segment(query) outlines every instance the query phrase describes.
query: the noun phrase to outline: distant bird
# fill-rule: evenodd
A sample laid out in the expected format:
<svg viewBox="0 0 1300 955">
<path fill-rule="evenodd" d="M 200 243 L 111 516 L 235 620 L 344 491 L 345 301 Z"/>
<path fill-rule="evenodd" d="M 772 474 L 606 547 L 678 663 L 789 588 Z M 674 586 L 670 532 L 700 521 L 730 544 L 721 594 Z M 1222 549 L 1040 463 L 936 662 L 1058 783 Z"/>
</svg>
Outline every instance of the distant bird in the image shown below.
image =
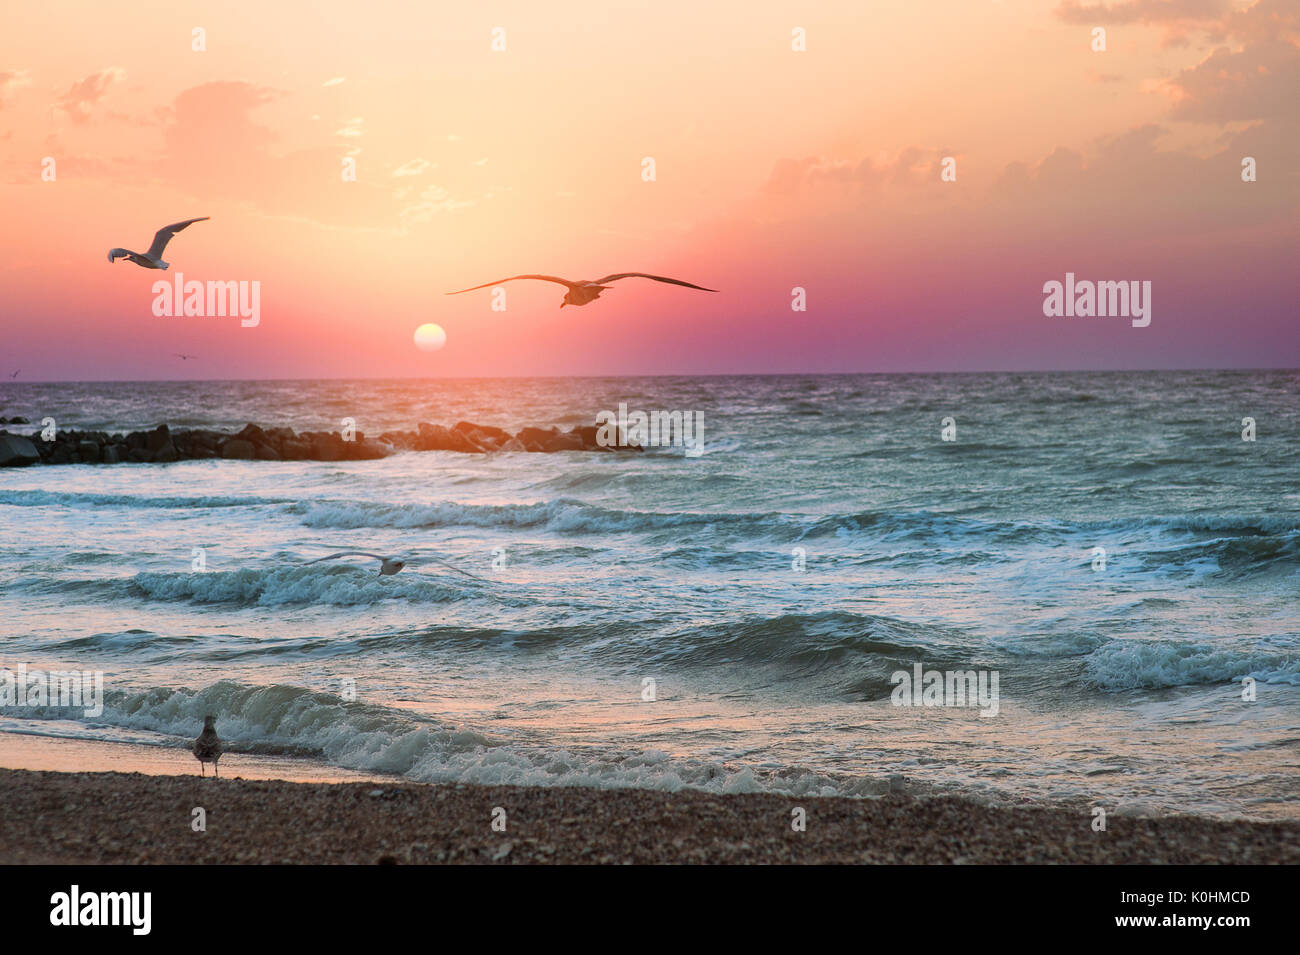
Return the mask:
<svg viewBox="0 0 1300 955">
<path fill-rule="evenodd" d="M 181 358 L 183 360 L 188 360 L 193 359 L 198 357 L 196 356 L 179 353 L 172 353 L 177 357 Z"/>
<path fill-rule="evenodd" d="M 217 764 L 222 752 L 222 745 L 215 728 L 216 716 L 205 716 L 204 729 L 193 745 L 192 751 L 201 764 L 201 775 L 205 775 L 204 764 L 210 761 L 214 764 L 214 775 L 219 777 Z"/>
<path fill-rule="evenodd" d="M 406 562 L 401 560 L 371 553 L 363 552 L 340 552 L 305 563 L 311 564 L 346 556 L 363 556 L 378 559 L 381 563 L 379 575 L 384 576 L 395 575 L 406 566 Z"/>
<path fill-rule="evenodd" d="M 108 259 L 111 264 L 117 259 L 125 257 L 142 268 L 165 270 L 169 268 L 169 263 L 163 261 L 161 257 L 165 248 L 173 236 L 195 222 L 205 221 L 211 217 L 199 217 L 163 227 L 156 233 L 152 244 L 146 253 L 139 253 L 123 248 L 112 248 L 108 254 Z"/>
<path fill-rule="evenodd" d="M 21 369 L 16 369 L 10 376 L 11 379 L 15 379 L 18 375 L 20 373 Z"/>
<path fill-rule="evenodd" d="M 513 280 L 525 279 L 542 280 L 564 285 L 568 289 L 559 307 L 566 305 L 582 306 L 596 300 L 603 291 L 611 287 L 607 283 L 630 277 L 639 277 L 698 290 L 713 292 L 718 291 L 675 279 L 642 273 L 630 272 L 611 274 L 596 280 L 570 281 L 559 277 L 539 274 L 529 274 L 513 276 L 467 289 L 444 294 L 452 295 L 494 286 Z"/>
</svg>

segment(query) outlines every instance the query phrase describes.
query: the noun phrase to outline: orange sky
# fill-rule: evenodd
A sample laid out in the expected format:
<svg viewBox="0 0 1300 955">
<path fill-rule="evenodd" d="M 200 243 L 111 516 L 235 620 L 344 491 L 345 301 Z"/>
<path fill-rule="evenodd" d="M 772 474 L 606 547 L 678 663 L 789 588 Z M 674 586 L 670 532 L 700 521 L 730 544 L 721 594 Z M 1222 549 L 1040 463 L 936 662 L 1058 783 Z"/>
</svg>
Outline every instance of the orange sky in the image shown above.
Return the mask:
<svg viewBox="0 0 1300 955">
<path fill-rule="evenodd" d="M 1082 367 L 1296 366 L 1300 351 L 1294 318 L 1300 198 L 1300 0 L 1130 0 L 1104 6 L 1006 0 L 787 3 L 577 2 L 559 3 L 49 3 L 5 6 L 0 33 L 0 206 L 5 213 L 0 285 L 4 361 L 32 379 L 672 373 Z M 176 237 L 165 258 L 188 279 L 260 281 L 261 325 L 242 329 L 237 319 L 154 317 L 152 283 L 167 274 L 104 258 L 113 245 L 143 250 L 158 226 L 202 214 L 213 217 Z M 1152 325 L 1044 318 L 1041 286 L 1069 271 L 1100 279 L 1150 279 L 1155 287 Z M 587 307 L 558 309 L 562 288 L 537 282 L 508 285 L 508 311 L 493 313 L 488 290 L 448 299 L 443 292 L 530 270 L 583 279 L 621 270 L 657 271 L 721 290 L 718 296 L 629 280 Z M 410 336 L 425 321 L 443 325 L 449 341 L 441 352 L 417 352 Z M 1243 155 L 1258 159 L 1259 182 L 1240 181 Z M 940 182 L 941 157 L 956 157 L 957 182 Z M 808 289 L 808 312 L 791 312 L 792 287 Z M 1107 28 L 1106 52 L 1090 49 L 1092 27 Z M 357 182 L 339 175 L 346 155 L 356 158 Z M 807 52 L 791 50 L 793 28 L 806 30 Z M 41 181 L 43 158 L 55 159 L 56 181 Z M 645 156 L 656 160 L 656 182 L 641 179 Z M 505 51 L 492 50 L 493 27 L 505 28 Z M 205 30 L 206 51 L 192 50 L 194 27 Z M 182 368 L 174 351 L 199 355 Z"/>
</svg>

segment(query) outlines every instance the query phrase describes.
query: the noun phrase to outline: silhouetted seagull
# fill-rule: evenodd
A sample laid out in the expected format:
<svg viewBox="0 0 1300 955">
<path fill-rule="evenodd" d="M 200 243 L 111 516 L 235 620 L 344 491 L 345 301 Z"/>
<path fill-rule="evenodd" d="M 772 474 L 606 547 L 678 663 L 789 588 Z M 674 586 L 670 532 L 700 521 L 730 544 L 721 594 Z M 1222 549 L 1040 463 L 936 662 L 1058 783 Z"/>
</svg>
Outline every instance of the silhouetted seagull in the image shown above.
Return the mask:
<svg viewBox="0 0 1300 955">
<path fill-rule="evenodd" d="M 630 272 L 611 274 L 596 280 L 570 281 L 559 277 L 539 274 L 530 274 L 518 275 L 455 292 L 445 293 L 451 295 L 495 286 L 513 280 L 527 279 L 547 281 L 563 285 L 568 289 L 559 308 L 567 304 L 577 306 L 585 305 L 599 297 L 602 292 L 610 287 L 607 283 L 630 277 L 639 277 L 698 290 L 713 292 L 717 291 L 676 279 L 643 273 Z"/>
<path fill-rule="evenodd" d="M 211 217 L 199 217 L 163 227 L 156 233 L 152 244 L 146 253 L 139 253 L 123 248 L 114 248 L 109 251 L 108 259 L 111 264 L 118 258 L 127 258 L 143 268 L 165 270 L 169 268 L 169 263 L 163 261 L 161 257 L 165 248 L 173 236 L 195 222 L 205 221 Z"/>
<path fill-rule="evenodd" d="M 214 775 L 219 777 L 217 764 L 222 752 L 222 745 L 215 728 L 216 716 L 205 716 L 204 729 L 194 743 L 192 751 L 201 764 L 201 775 L 205 775 L 204 764 L 210 760 L 214 766 Z"/>
<path fill-rule="evenodd" d="M 10 375 L 11 379 L 16 379 L 21 370 L 22 369 L 17 369 Z"/>
<path fill-rule="evenodd" d="M 193 359 L 198 357 L 196 356 L 179 353 L 172 353 L 177 357 L 181 358 L 183 360 L 188 360 Z"/>
</svg>

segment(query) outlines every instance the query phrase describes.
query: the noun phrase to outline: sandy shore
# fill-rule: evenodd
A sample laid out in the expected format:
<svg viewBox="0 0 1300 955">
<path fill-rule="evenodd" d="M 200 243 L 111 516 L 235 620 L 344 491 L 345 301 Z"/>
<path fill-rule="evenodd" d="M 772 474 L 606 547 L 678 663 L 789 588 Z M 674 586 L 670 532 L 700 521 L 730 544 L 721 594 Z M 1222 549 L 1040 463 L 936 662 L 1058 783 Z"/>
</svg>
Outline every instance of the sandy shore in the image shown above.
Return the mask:
<svg viewBox="0 0 1300 955">
<path fill-rule="evenodd" d="M 1088 813 L 1066 807 L 996 808 L 963 799 L 890 796 L 879 799 L 793 798 L 764 794 L 718 796 L 703 793 L 400 784 L 368 782 L 318 783 L 113 773 L 71 773 L 0 769 L 0 857 L 14 863 L 402 863 L 1163 863 L 1300 863 L 1300 823 L 1222 821 L 1196 817 L 1137 818 L 1111 814 L 1107 833 L 1092 832 Z M 794 806 L 807 810 L 807 830 L 799 833 L 790 827 Z M 505 809 L 506 832 L 494 831 L 491 824 L 495 808 Z M 191 829 L 195 806 L 206 812 L 206 832 Z"/>
</svg>

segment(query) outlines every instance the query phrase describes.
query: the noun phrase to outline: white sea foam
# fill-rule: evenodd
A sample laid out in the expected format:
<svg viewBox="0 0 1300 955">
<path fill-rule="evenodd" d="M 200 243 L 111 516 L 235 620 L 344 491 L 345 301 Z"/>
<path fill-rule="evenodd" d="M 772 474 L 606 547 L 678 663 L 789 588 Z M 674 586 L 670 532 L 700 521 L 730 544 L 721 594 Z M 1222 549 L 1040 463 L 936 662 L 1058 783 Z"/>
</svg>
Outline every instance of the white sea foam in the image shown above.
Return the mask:
<svg viewBox="0 0 1300 955">
<path fill-rule="evenodd" d="M 1100 689 L 1112 691 L 1132 689 L 1189 686 L 1218 683 L 1229 684 L 1250 676 L 1263 683 L 1281 683 L 1300 685 L 1300 656 L 1296 651 L 1231 649 L 1203 643 L 1183 643 L 1171 641 L 1115 640 L 1096 648 L 1085 659 L 1085 682 Z"/>
</svg>

